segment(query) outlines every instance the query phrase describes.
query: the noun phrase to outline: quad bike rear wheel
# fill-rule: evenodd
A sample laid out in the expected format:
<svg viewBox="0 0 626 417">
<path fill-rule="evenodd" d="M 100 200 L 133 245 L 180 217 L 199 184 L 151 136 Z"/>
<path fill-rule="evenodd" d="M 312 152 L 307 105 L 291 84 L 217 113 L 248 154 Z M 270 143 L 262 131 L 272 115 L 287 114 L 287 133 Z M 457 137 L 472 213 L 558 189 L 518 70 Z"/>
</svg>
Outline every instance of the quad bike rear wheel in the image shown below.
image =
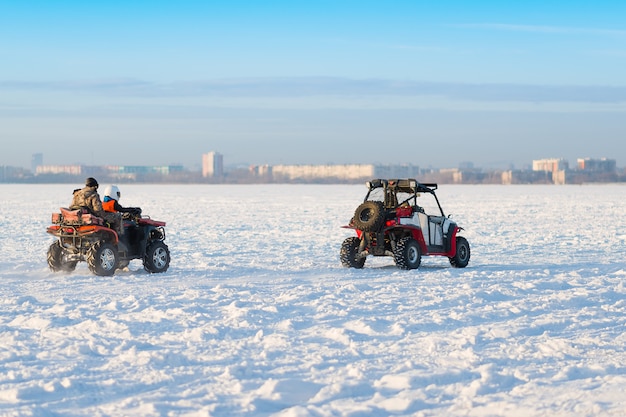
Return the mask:
<svg viewBox="0 0 626 417">
<path fill-rule="evenodd" d="M 112 276 L 114 273 L 118 265 L 118 252 L 116 247 L 111 243 L 104 241 L 99 241 L 90 248 L 87 257 L 88 268 L 95 274 L 101 276 Z"/>
<path fill-rule="evenodd" d="M 410 237 L 405 237 L 396 243 L 396 247 L 393 253 L 394 260 L 398 268 L 406 270 L 419 268 L 421 261 L 421 253 L 419 243 L 414 239 Z"/>
<path fill-rule="evenodd" d="M 346 267 L 350 267 L 359 269 L 363 268 L 365 261 L 365 257 L 361 257 L 357 258 L 358 249 L 360 245 L 360 239 L 357 237 L 350 237 L 346 238 L 342 244 L 340 252 L 340 258 L 342 265 Z"/>
<path fill-rule="evenodd" d="M 368 232 L 376 232 L 382 227 L 384 220 L 384 207 L 382 202 L 378 201 L 364 201 L 356 210 L 353 219 L 353 224 L 356 229 Z"/>
<path fill-rule="evenodd" d="M 47 257 L 47 261 L 50 268 L 53 272 L 71 272 L 75 270 L 78 261 L 70 261 L 64 258 L 64 251 L 58 240 L 49 246 Z"/>
<path fill-rule="evenodd" d="M 456 240 L 456 252 L 454 257 L 449 257 L 450 263 L 453 267 L 462 268 L 466 267 L 468 265 L 470 258 L 470 248 L 469 244 L 465 238 L 457 235 Z"/>
<path fill-rule="evenodd" d="M 160 273 L 164 272 L 168 269 L 170 261 L 170 254 L 168 246 L 164 242 L 159 240 L 160 241 L 154 241 L 147 246 L 143 261 L 144 269 L 151 273 Z"/>
</svg>

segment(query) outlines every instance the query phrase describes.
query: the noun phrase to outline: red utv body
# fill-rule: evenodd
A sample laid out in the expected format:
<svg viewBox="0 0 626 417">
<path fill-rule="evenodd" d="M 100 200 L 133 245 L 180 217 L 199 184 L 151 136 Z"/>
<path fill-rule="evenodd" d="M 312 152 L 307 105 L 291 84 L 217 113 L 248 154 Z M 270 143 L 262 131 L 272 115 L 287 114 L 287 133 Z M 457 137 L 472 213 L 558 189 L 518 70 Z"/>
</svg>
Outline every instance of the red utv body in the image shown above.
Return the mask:
<svg viewBox="0 0 626 417">
<path fill-rule="evenodd" d="M 468 265 L 470 257 L 470 248 L 466 239 L 458 235 L 462 228 L 449 218 L 445 216 L 435 192 L 438 184 L 430 183 L 420 183 L 413 179 L 376 179 L 367 183 L 368 191 L 363 203 L 357 208 L 349 224 L 344 228 L 356 229 L 356 237 L 345 238 L 340 251 L 340 260 L 345 267 L 362 268 L 367 256 L 391 256 L 400 269 L 417 269 L 420 265 L 422 256 L 447 256 L 452 266 L 462 268 Z M 435 204 L 431 204 L 435 212 L 426 213 L 423 207 L 419 205 L 417 199 L 423 195 L 431 196 Z"/>
</svg>

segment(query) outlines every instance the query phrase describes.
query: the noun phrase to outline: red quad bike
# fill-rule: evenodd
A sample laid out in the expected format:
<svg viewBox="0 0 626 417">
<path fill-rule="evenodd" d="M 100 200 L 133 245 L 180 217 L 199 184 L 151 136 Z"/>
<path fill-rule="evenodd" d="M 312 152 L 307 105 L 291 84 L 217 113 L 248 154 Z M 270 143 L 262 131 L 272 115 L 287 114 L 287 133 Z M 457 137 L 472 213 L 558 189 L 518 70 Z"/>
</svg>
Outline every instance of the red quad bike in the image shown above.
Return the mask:
<svg viewBox="0 0 626 417">
<path fill-rule="evenodd" d="M 52 213 L 52 224 L 46 231 L 58 239 L 50 245 L 47 255 L 48 265 L 52 271 L 72 272 L 79 261 L 86 261 L 91 272 L 100 276 L 112 276 L 116 269 L 121 269 L 127 267 L 132 259 L 142 259 L 145 270 L 151 273 L 159 273 L 164 272 L 168 269 L 170 262 L 170 253 L 168 247 L 164 242 L 165 236 L 164 227 L 167 223 L 153 220 L 137 213 L 123 213 L 123 220 L 124 233 L 120 235 L 113 229 L 106 226 L 102 218 L 87 213 L 81 209 L 73 210 L 61 208 L 59 213 Z"/>
<path fill-rule="evenodd" d="M 420 183 L 413 179 L 376 179 L 366 183 L 368 191 L 363 203 L 357 208 L 348 226 L 342 227 L 356 230 L 357 236 L 345 239 L 340 250 L 340 259 L 343 266 L 355 268 L 363 268 L 367 256 L 391 256 L 399 269 L 417 269 L 420 265 L 422 256 L 432 255 L 448 257 L 452 267 L 464 268 L 468 265 L 470 258 L 470 246 L 466 239 L 458 235 L 462 228 L 449 218 L 445 216 L 435 192 L 438 184 L 430 183 Z M 429 196 L 427 204 L 428 215 L 423 206 L 418 205 L 417 199 L 423 194 Z"/>
</svg>

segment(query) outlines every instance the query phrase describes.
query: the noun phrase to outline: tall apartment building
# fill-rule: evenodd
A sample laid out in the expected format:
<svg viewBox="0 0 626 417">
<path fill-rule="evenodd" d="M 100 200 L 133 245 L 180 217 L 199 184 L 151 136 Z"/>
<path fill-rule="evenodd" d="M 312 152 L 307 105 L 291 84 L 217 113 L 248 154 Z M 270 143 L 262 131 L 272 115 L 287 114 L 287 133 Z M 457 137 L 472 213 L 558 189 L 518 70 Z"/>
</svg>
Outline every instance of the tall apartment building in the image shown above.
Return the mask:
<svg viewBox="0 0 626 417">
<path fill-rule="evenodd" d="M 222 177 L 224 172 L 223 169 L 223 155 L 219 153 L 211 151 L 202 155 L 202 173 L 203 177 Z"/>
<path fill-rule="evenodd" d="M 33 155 L 32 153 L 31 164 L 31 171 L 33 174 L 37 172 L 37 167 L 43 165 L 43 153 L 34 153 Z"/>
</svg>

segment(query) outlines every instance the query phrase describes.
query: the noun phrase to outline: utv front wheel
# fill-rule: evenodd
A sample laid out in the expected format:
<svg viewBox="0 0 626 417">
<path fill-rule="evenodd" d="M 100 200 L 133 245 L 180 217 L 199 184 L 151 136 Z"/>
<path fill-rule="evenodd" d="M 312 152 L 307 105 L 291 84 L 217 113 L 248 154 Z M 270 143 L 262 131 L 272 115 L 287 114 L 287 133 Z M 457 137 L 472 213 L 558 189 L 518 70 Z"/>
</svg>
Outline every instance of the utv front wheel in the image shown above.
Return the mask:
<svg viewBox="0 0 626 417">
<path fill-rule="evenodd" d="M 466 267 L 468 265 L 470 258 L 470 247 L 468 242 L 464 237 L 458 236 L 456 239 L 456 251 L 454 257 L 449 258 L 450 263 L 453 267 L 462 268 Z"/>
<path fill-rule="evenodd" d="M 112 244 L 105 241 L 100 241 L 92 246 L 87 256 L 87 261 L 89 269 L 95 274 L 101 276 L 112 276 L 117 268 L 118 262 L 118 253 L 116 247 Z"/>
<path fill-rule="evenodd" d="M 421 252 L 419 244 L 415 239 L 409 237 L 405 237 L 398 242 L 393 253 L 394 260 L 398 268 L 407 270 L 420 268 L 421 260 Z"/>
<path fill-rule="evenodd" d="M 47 257 L 47 261 L 50 268 L 53 272 L 71 272 L 75 270 L 78 261 L 69 261 L 64 258 L 64 251 L 60 244 L 58 240 L 49 246 Z"/>
<path fill-rule="evenodd" d="M 357 237 L 350 237 L 345 239 L 341 247 L 340 254 L 340 258 L 342 265 L 346 267 L 350 267 L 359 269 L 363 268 L 365 261 L 365 257 L 361 257 L 357 258 L 358 251 L 360 244 L 360 239 Z"/>
<path fill-rule="evenodd" d="M 164 272 L 168 269 L 170 261 L 170 254 L 169 249 L 165 243 L 161 241 L 155 241 L 150 243 L 146 249 L 146 253 L 143 260 L 144 269 L 151 273 L 160 273 Z"/>
</svg>

